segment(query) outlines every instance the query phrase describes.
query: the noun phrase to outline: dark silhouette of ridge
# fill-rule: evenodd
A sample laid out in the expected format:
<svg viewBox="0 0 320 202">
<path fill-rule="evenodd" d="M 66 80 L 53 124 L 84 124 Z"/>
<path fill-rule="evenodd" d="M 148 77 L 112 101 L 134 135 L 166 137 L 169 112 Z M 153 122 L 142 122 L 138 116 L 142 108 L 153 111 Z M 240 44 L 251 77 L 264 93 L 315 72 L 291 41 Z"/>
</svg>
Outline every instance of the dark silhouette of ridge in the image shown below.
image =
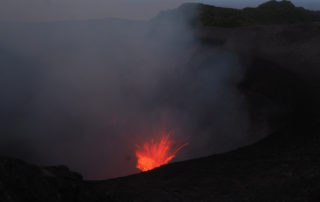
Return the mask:
<svg viewBox="0 0 320 202">
<path fill-rule="evenodd" d="M 284 0 L 280 1 L 273 0 L 266 2 L 261 4 L 261 5 L 258 6 L 258 8 L 265 9 L 294 9 L 295 7 L 295 5 L 290 1 Z"/>
<path fill-rule="evenodd" d="M 173 18 L 178 19 L 184 19 L 189 18 L 192 25 L 197 26 L 237 27 L 241 26 L 258 25 L 285 24 L 303 23 L 310 22 L 316 22 L 320 21 L 320 11 L 311 11 L 300 7 L 296 7 L 291 1 L 278 1 L 272 0 L 258 6 L 257 8 L 247 8 L 241 9 L 225 8 L 202 4 L 196 3 L 186 3 L 176 9 L 162 12 L 153 20 L 160 20 L 165 21 Z"/>
</svg>

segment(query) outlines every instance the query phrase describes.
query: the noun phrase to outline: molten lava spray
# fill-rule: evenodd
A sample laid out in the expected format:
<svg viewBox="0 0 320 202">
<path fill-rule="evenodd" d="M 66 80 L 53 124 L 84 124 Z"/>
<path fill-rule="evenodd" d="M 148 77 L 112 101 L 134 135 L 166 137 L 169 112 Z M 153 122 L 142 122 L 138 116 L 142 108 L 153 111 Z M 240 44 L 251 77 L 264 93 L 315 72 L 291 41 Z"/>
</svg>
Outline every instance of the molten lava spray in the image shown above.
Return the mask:
<svg viewBox="0 0 320 202">
<path fill-rule="evenodd" d="M 138 146 L 136 153 L 137 161 L 137 165 L 136 167 L 142 171 L 146 171 L 151 170 L 162 165 L 168 164 L 168 162 L 172 160 L 175 157 L 176 153 L 184 147 L 188 145 L 188 143 L 175 147 L 173 145 L 174 141 L 170 140 L 170 133 L 162 136 L 159 142 L 154 142 L 153 138 L 150 142 L 146 142 L 142 147 Z"/>
</svg>

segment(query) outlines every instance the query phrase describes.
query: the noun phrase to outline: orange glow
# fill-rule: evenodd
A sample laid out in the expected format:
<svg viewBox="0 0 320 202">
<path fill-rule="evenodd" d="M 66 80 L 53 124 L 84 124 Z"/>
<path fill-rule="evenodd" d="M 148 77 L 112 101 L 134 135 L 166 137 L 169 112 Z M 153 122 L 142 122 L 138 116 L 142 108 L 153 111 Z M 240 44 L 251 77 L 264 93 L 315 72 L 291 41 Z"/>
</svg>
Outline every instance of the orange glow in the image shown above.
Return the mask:
<svg viewBox="0 0 320 202">
<path fill-rule="evenodd" d="M 184 147 L 188 145 L 188 143 L 186 143 L 182 145 L 177 147 L 173 147 L 173 143 L 174 143 L 170 138 L 170 134 L 167 134 L 162 136 L 160 141 L 155 143 L 153 139 L 149 142 L 144 143 L 143 147 L 138 146 L 136 153 L 137 160 L 137 164 L 136 167 L 142 171 L 148 171 L 153 169 L 162 165 L 168 164 L 176 155 L 176 153 Z"/>
</svg>

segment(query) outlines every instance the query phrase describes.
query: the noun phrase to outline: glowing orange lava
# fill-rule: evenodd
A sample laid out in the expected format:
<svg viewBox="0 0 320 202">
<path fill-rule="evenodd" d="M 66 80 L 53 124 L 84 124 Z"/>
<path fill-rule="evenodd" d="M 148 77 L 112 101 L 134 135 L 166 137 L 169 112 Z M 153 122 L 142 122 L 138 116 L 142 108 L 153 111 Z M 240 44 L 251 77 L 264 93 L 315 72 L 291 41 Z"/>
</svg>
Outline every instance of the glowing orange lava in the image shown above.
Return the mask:
<svg viewBox="0 0 320 202">
<path fill-rule="evenodd" d="M 146 171 L 151 170 L 162 165 L 168 164 L 168 162 L 172 160 L 175 157 L 176 153 L 184 147 L 188 145 L 188 143 L 186 143 L 182 145 L 177 147 L 173 147 L 173 142 L 170 138 L 170 134 L 169 134 L 162 136 L 160 141 L 155 143 L 153 139 L 149 142 L 144 143 L 143 147 L 138 146 L 138 148 L 136 152 L 137 162 L 137 163 L 136 167 L 142 171 Z"/>
</svg>

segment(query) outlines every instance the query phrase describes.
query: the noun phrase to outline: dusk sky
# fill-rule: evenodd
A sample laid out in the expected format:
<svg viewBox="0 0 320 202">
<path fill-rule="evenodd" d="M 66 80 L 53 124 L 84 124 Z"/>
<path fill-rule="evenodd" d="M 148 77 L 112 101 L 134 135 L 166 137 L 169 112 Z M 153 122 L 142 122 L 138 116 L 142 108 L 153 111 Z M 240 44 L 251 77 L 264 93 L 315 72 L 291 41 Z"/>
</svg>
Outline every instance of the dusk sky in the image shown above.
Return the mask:
<svg viewBox="0 0 320 202">
<path fill-rule="evenodd" d="M 174 8 L 185 2 L 201 2 L 221 6 L 240 8 L 250 6 L 255 6 L 267 0 L 0 0 L 0 21 L 45 21 L 66 20 L 85 19 L 111 17 L 120 18 L 146 20 L 156 15 L 159 11 Z M 292 2 L 299 6 L 303 6 L 309 9 L 320 10 L 320 0 L 293 0 Z"/>
</svg>

